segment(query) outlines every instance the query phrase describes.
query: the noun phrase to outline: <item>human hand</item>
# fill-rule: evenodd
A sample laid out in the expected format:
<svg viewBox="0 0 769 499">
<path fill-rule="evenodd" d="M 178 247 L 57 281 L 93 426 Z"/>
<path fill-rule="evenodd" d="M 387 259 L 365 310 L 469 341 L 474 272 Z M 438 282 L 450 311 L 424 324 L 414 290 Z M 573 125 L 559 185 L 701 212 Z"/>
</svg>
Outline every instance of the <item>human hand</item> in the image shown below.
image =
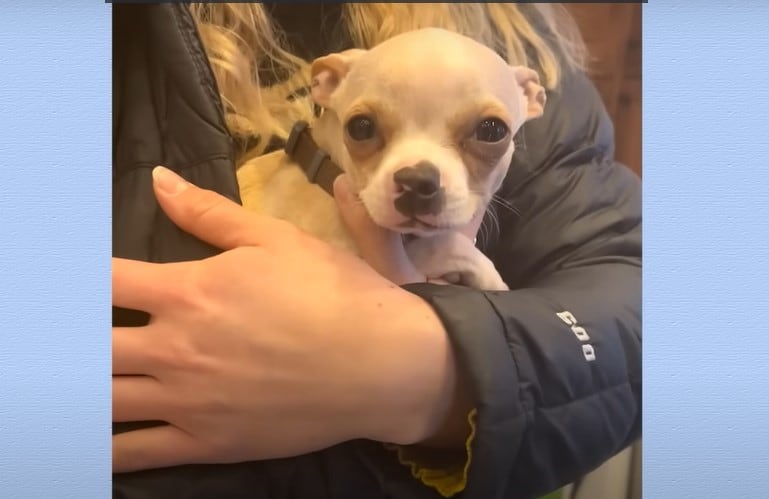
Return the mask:
<svg viewBox="0 0 769 499">
<path fill-rule="evenodd" d="M 191 463 L 222 463 L 298 455 L 358 437 L 408 445 L 431 437 L 441 426 L 456 397 L 455 362 L 441 323 L 426 303 L 379 275 L 361 259 L 312 238 L 287 223 L 255 215 L 220 196 L 185 183 L 166 170 L 158 168 L 155 189 L 159 203 L 174 222 L 189 233 L 228 251 L 203 261 L 162 264 L 113 259 L 113 305 L 148 311 L 152 318 L 147 327 L 113 329 L 113 421 L 163 420 L 170 425 L 127 432 L 113 436 L 113 468 L 116 472 Z"/>
</svg>

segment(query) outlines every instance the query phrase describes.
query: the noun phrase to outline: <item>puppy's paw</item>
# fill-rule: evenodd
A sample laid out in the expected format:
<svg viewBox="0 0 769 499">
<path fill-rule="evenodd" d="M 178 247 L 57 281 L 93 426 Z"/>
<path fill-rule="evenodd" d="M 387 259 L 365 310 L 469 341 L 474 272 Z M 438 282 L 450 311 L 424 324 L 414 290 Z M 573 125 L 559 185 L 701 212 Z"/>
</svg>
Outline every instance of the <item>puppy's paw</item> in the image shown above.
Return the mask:
<svg viewBox="0 0 769 499">
<path fill-rule="evenodd" d="M 509 289 L 490 260 L 466 237 L 460 234 L 453 232 L 432 237 L 418 238 L 411 241 L 406 245 L 406 251 L 415 267 L 430 279 L 441 280 L 482 290 L 505 290 Z"/>
<path fill-rule="evenodd" d="M 461 284 L 470 287 L 481 290 L 492 291 L 507 291 L 509 288 L 492 264 L 489 269 L 484 266 L 479 266 L 475 272 L 466 272 L 462 273 L 460 278 Z"/>
</svg>

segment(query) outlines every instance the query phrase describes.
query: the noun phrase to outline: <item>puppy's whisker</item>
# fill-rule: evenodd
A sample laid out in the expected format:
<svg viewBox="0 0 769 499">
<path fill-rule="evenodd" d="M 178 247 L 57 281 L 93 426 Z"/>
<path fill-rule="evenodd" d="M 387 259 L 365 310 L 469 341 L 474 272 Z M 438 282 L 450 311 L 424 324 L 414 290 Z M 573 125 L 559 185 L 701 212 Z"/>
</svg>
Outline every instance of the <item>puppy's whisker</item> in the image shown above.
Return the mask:
<svg viewBox="0 0 769 499">
<path fill-rule="evenodd" d="M 496 194 L 495 193 L 492 197 L 491 201 L 495 203 L 496 203 L 502 207 L 508 208 L 512 208 L 512 203 L 503 198 Z"/>
<path fill-rule="evenodd" d="M 488 242 L 492 237 L 494 235 L 498 235 L 500 230 L 498 218 L 494 207 L 490 204 L 486 210 L 486 217 L 485 215 L 482 221 L 481 226 L 483 230 L 484 242 Z"/>
<path fill-rule="evenodd" d="M 503 198 L 502 198 L 495 194 L 491 200 L 491 204 L 495 204 L 502 208 L 503 208 L 511 212 L 517 216 L 521 216 L 520 210 L 516 207 L 515 207 L 513 203 Z"/>
<path fill-rule="evenodd" d="M 499 220 L 495 209 L 490 212 L 491 217 L 491 221 L 492 219 L 494 225 L 495 235 L 498 235 L 501 231 Z"/>
<path fill-rule="evenodd" d="M 482 242 L 484 243 L 489 240 L 488 239 L 489 233 L 487 225 L 487 220 L 484 218 L 482 221 L 480 226 L 478 235 L 479 235 Z"/>
</svg>

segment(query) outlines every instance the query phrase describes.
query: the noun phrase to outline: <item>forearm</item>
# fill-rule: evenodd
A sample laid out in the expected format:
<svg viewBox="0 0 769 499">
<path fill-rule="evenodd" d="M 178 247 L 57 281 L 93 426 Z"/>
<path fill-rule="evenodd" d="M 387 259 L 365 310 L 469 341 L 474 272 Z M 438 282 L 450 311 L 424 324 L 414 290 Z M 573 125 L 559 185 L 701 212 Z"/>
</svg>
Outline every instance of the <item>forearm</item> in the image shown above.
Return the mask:
<svg viewBox="0 0 769 499">
<path fill-rule="evenodd" d="M 422 444 L 446 448 L 463 448 L 469 432 L 467 417 L 473 407 L 454 349 L 442 323 L 432 307 L 418 296 L 395 287 L 391 295 L 380 300 L 381 304 L 371 310 L 369 324 L 378 326 L 368 331 L 372 345 L 378 346 L 383 365 L 389 366 L 384 374 L 378 373 L 383 382 L 371 384 L 379 387 L 366 395 L 375 400 L 364 437 L 388 443 L 403 445 Z M 383 341 L 376 341 L 379 335 Z"/>
<path fill-rule="evenodd" d="M 466 378 L 454 359 L 451 366 L 450 373 L 446 375 L 452 378 L 453 391 L 447 394 L 449 398 L 445 403 L 446 410 L 441 412 L 424 437 L 413 443 L 416 445 L 450 451 L 462 450 L 466 447 L 472 428 L 470 421 L 470 417 L 475 411 Z"/>
</svg>

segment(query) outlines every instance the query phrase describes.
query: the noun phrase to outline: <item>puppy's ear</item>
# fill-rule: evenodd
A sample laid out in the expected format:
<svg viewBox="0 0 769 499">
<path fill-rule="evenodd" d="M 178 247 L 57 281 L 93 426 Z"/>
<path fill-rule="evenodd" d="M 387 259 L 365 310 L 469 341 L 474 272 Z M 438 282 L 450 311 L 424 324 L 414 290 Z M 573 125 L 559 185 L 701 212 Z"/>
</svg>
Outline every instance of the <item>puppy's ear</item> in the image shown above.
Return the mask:
<svg viewBox="0 0 769 499">
<path fill-rule="evenodd" d="M 546 95 L 544 87 L 540 85 L 540 80 L 536 71 L 524 66 L 513 66 L 512 68 L 516 81 L 523 91 L 525 102 L 527 115 L 526 120 L 537 118 L 543 114 L 546 101 Z"/>
<path fill-rule="evenodd" d="M 349 71 L 354 61 L 366 51 L 361 49 L 351 49 L 343 52 L 331 54 L 314 60 L 311 67 L 312 86 L 311 91 L 312 96 L 315 103 L 324 108 L 328 107 L 329 101 L 332 94 Z"/>
</svg>

